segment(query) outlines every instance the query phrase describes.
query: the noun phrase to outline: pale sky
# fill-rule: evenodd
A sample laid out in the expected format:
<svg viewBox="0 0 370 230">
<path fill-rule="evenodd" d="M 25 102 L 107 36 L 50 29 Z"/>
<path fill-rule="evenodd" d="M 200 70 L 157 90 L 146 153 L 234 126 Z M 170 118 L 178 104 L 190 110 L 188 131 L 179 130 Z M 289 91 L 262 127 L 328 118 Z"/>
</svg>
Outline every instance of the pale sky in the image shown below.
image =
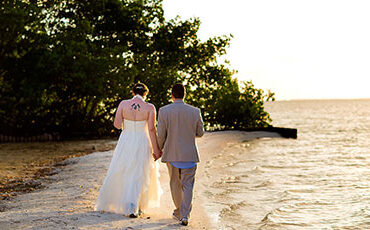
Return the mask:
<svg viewBox="0 0 370 230">
<path fill-rule="evenodd" d="M 293 99 L 370 98 L 370 1 L 364 0 L 204 0 L 164 0 L 163 4 L 166 19 L 170 19 L 178 15 L 183 19 L 194 17 L 199 17 L 202 22 L 199 33 L 199 38 L 203 41 L 211 36 L 226 35 L 231 33 L 234 37 L 228 50 L 226 57 L 231 63 L 231 68 L 239 71 L 236 77 L 240 80 L 252 80 L 256 87 L 265 90 L 269 89 L 276 93 L 276 99 L 280 100 Z"/>
</svg>

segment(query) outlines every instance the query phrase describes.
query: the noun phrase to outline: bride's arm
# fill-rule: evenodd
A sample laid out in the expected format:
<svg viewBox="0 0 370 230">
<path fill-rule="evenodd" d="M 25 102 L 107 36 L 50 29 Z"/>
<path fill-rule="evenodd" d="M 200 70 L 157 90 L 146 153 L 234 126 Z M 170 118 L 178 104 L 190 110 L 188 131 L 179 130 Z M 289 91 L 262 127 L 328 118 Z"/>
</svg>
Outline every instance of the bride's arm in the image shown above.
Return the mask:
<svg viewBox="0 0 370 230">
<path fill-rule="evenodd" d="M 148 125 L 149 134 L 151 141 L 153 149 L 153 152 L 156 154 L 161 154 L 161 152 L 158 145 L 157 135 L 155 123 L 156 121 L 156 110 L 154 106 L 152 106 L 152 107 L 149 114 Z"/>
<path fill-rule="evenodd" d="M 116 113 L 114 121 L 114 127 L 118 129 L 122 129 L 123 117 L 123 102 L 121 102 L 118 107 L 116 111 Z"/>
</svg>

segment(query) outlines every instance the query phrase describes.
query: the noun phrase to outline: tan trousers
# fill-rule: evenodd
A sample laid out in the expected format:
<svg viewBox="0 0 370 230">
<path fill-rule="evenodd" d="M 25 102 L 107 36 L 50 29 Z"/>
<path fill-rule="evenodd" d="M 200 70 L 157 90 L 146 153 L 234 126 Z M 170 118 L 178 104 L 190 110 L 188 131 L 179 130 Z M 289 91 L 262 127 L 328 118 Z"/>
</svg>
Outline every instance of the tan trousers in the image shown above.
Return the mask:
<svg viewBox="0 0 370 230">
<path fill-rule="evenodd" d="M 180 169 L 173 166 L 168 162 L 167 163 L 170 179 L 170 185 L 172 198 L 176 208 L 174 211 L 175 215 L 180 218 L 189 218 L 192 207 L 193 187 L 194 189 L 195 174 L 197 166 L 187 169 Z"/>
</svg>

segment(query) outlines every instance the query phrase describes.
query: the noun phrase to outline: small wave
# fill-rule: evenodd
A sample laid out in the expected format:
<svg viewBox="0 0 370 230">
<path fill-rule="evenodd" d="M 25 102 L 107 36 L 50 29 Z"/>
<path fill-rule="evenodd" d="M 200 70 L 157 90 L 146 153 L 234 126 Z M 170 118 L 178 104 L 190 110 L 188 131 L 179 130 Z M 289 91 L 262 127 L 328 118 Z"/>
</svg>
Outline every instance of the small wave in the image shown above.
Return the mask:
<svg viewBox="0 0 370 230">
<path fill-rule="evenodd" d="M 216 188 L 223 187 L 223 185 L 227 184 L 231 184 L 240 183 L 240 176 L 227 176 L 229 177 L 222 178 L 218 181 L 214 182 L 212 185 L 212 187 Z"/>
<path fill-rule="evenodd" d="M 287 192 L 296 193 L 312 193 L 316 190 L 312 189 L 290 189 L 292 190 L 287 190 Z"/>
<path fill-rule="evenodd" d="M 223 167 L 223 168 L 227 168 L 235 166 L 237 163 L 230 162 L 230 163 L 225 164 Z"/>
<path fill-rule="evenodd" d="M 256 166 L 249 172 L 253 172 L 257 173 L 255 172 L 259 173 L 266 172 L 260 168 L 262 167 Z"/>
<path fill-rule="evenodd" d="M 262 226 L 260 227 L 262 228 L 266 227 L 269 229 L 268 227 L 279 227 L 283 228 L 283 226 L 287 226 L 287 225 L 291 226 L 304 227 L 310 226 L 308 225 L 309 224 L 296 222 L 283 220 L 282 219 L 278 217 L 280 216 L 282 212 L 287 212 L 281 207 L 279 208 L 277 208 L 267 213 L 261 221 Z"/>
<path fill-rule="evenodd" d="M 237 215 L 237 210 L 238 210 L 243 207 L 247 205 L 246 204 L 245 201 L 243 201 L 236 203 L 232 204 L 228 204 L 227 203 L 228 207 L 224 208 L 220 211 L 220 217 L 231 216 L 239 215 L 238 213 Z"/>
<path fill-rule="evenodd" d="M 304 206 L 315 206 L 320 205 L 318 206 L 325 205 L 330 205 L 334 204 L 330 202 L 319 201 L 316 201 L 312 202 L 301 202 L 295 203 L 295 206 L 301 207 Z"/>
<path fill-rule="evenodd" d="M 228 176 L 224 182 L 227 183 L 236 183 L 240 182 L 240 177 L 238 176 L 230 176 L 229 178 Z"/>
<path fill-rule="evenodd" d="M 296 198 L 293 197 L 289 198 L 283 198 L 279 199 L 279 202 L 284 202 L 285 203 L 295 201 L 296 201 L 300 198 Z"/>
<path fill-rule="evenodd" d="M 270 221 L 270 215 L 272 215 L 272 210 L 271 212 L 267 213 L 261 221 L 262 222 L 266 222 Z"/>
<path fill-rule="evenodd" d="M 299 169 L 303 167 L 300 165 L 262 165 L 263 168 L 272 169 Z"/>
<path fill-rule="evenodd" d="M 214 197 L 219 198 L 223 200 L 225 199 L 225 197 L 237 191 L 234 189 L 227 189 L 225 190 L 224 190 L 214 195 Z"/>
<path fill-rule="evenodd" d="M 267 187 L 273 184 L 273 181 L 272 183 L 269 179 L 268 181 L 265 181 L 260 184 L 259 184 L 253 187 L 256 188 Z"/>
</svg>

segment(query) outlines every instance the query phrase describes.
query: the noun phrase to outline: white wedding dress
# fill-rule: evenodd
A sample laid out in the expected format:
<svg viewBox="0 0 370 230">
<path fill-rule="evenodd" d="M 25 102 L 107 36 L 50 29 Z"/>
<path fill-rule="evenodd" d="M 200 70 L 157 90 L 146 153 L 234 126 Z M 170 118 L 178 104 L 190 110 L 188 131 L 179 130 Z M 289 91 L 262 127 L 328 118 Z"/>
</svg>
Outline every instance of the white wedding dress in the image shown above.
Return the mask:
<svg viewBox="0 0 370 230">
<path fill-rule="evenodd" d="M 159 183 L 159 177 L 158 162 L 155 162 L 152 156 L 152 152 L 147 125 L 147 121 L 138 121 L 124 120 L 123 130 L 121 133 L 116 147 L 107 173 L 97 199 L 95 207 L 95 211 L 106 211 L 125 215 L 136 214 L 140 211 L 144 211 L 148 208 L 159 207 L 160 196 L 162 192 Z"/>
</svg>

